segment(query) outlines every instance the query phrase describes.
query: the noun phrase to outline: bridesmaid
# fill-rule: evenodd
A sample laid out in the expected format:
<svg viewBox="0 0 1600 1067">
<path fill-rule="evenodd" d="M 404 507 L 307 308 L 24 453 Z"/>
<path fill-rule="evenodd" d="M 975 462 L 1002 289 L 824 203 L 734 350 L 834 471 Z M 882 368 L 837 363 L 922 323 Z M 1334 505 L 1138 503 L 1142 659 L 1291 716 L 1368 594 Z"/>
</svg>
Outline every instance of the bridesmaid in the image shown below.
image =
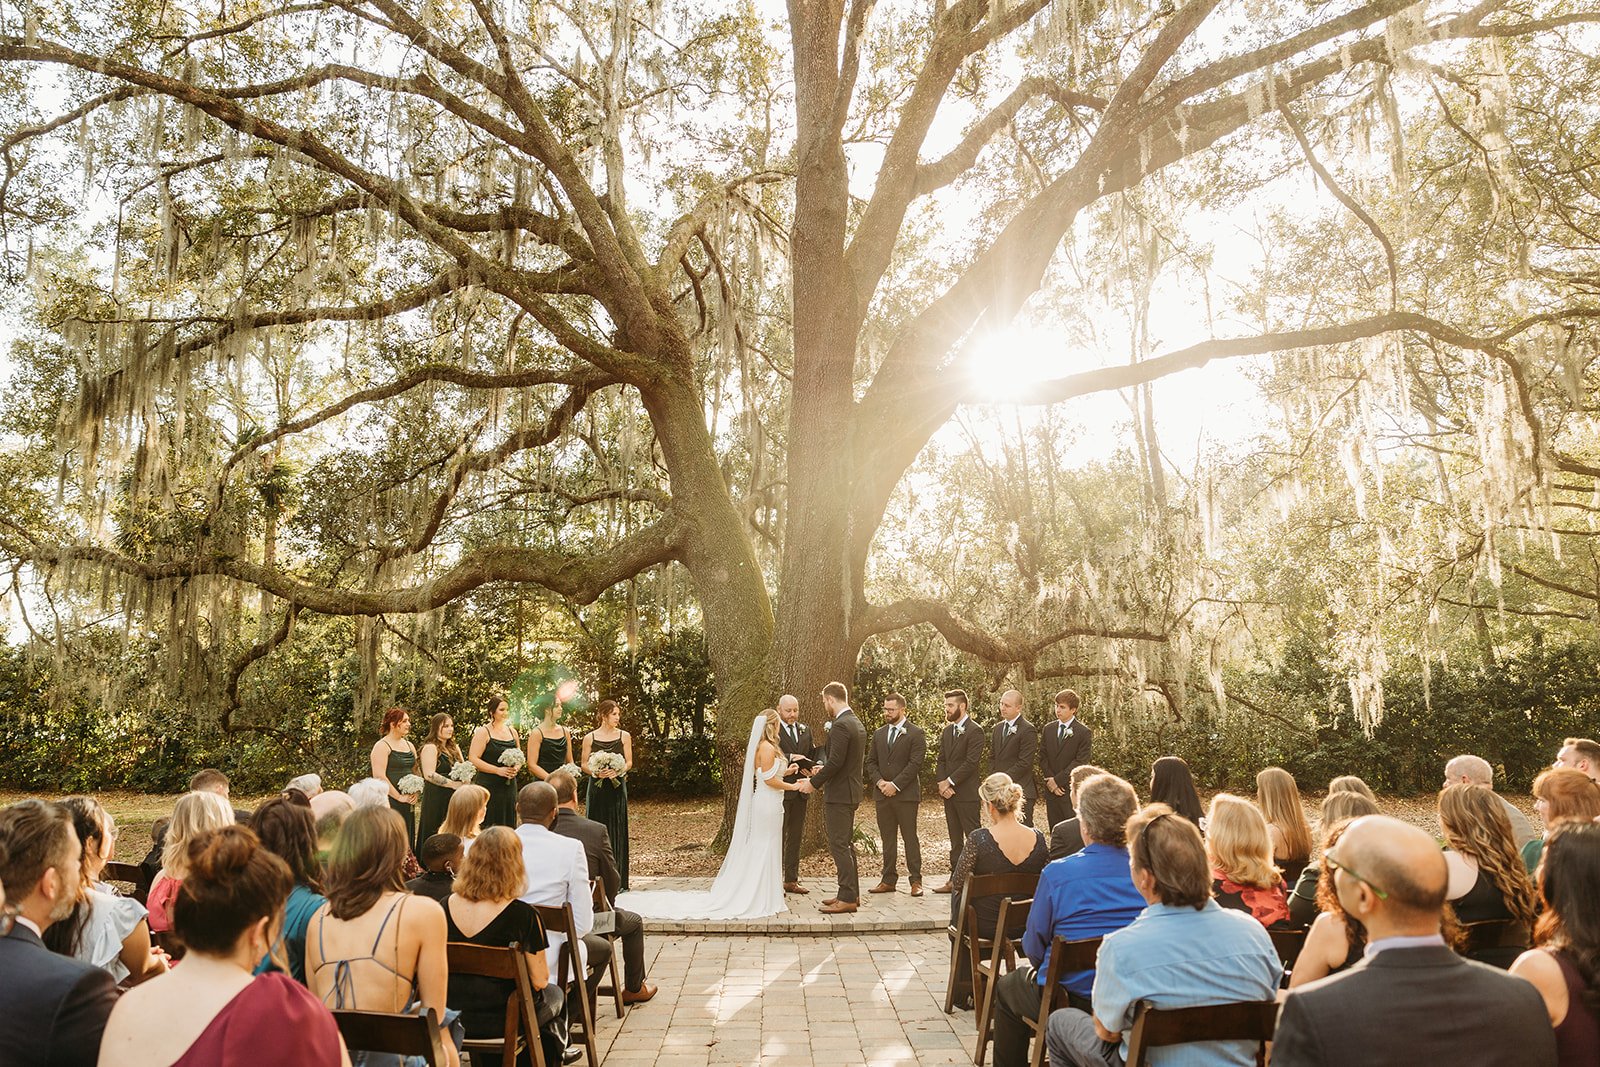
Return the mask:
<svg viewBox="0 0 1600 1067">
<path fill-rule="evenodd" d="M 581 769 L 589 776 L 585 806 L 587 817 L 607 827 L 620 877 L 620 890 L 629 889 L 628 858 L 629 854 L 626 773 L 633 766 L 631 736 L 620 728 L 621 711 L 616 701 L 606 700 L 599 703 L 597 710 L 599 727 L 583 737 Z M 589 773 L 589 760 L 595 752 L 621 753 L 626 765 L 621 772 L 608 770 L 597 775 Z"/>
<path fill-rule="evenodd" d="M 509 705 L 502 695 L 494 693 L 487 698 L 485 709 L 491 720 L 488 725 L 475 728 L 470 745 L 469 758 L 477 769 L 473 782 L 490 792 L 484 827 L 500 825 L 516 828 L 518 822 L 516 811 L 516 784 L 517 768 L 500 764 L 499 760 L 505 751 L 522 748 L 516 730 L 509 724 Z"/>
<path fill-rule="evenodd" d="M 388 788 L 389 805 L 404 819 L 410 846 L 414 848 L 415 838 L 414 806 L 420 794 L 402 794 L 397 786 L 402 778 L 414 772 L 417 760 L 416 749 L 405 737 L 411 727 L 410 713 L 404 708 L 393 707 L 386 711 L 382 722 L 383 734 L 370 751 L 370 762 L 372 777 L 386 781 Z"/>
<path fill-rule="evenodd" d="M 439 832 L 439 827 L 443 823 L 451 795 L 464 783 L 448 777 L 450 769 L 464 758 L 454 738 L 453 718 L 445 712 L 432 716 L 427 737 L 420 751 L 421 775 L 424 781 L 416 844 L 418 849 L 430 837 Z"/>
<path fill-rule="evenodd" d="M 550 774 L 565 764 L 573 764 L 572 732 L 558 723 L 564 713 L 564 703 L 576 694 L 577 682 L 568 680 L 558 684 L 553 698 L 545 710 L 541 723 L 530 732 L 527 743 L 528 767 L 538 780 L 546 780 Z"/>
</svg>

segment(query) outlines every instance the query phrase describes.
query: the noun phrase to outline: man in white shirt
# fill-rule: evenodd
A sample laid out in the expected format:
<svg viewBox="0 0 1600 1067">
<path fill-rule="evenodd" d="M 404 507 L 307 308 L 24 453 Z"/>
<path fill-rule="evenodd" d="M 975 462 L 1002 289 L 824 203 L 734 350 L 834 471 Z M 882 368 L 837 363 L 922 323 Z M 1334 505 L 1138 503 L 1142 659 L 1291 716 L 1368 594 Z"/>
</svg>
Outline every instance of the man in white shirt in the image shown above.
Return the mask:
<svg viewBox="0 0 1600 1067">
<path fill-rule="evenodd" d="M 1445 786 L 1461 783 L 1475 785 L 1493 791 L 1493 771 L 1491 766 L 1484 758 L 1464 753 L 1449 760 L 1445 768 Z M 1521 849 L 1537 835 L 1528 817 L 1505 799 L 1497 794 L 1510 822 L 1517 849 Z"/>
<path fill-rule="evenodd" d="M 523 788 L 518 795 L 517 807 L 520 824 L 515 831 L 521 842 L 527 881 L 520 899 L 532 905 L 557 907 L 570 903 L 579 940 L 579 978 L 587 976 L 587 956 L 580 938 L 592 931 L 594 923 L 593 902 L 588 877 L 588 866 L 583 844 L 576 840 L 555 834 L 551 829 L 558 808 L 555 790 L 545 782 L 535 782 Z M 552 979 L 556 976 L 560 948 L 565 940 L 564 935 L 547 930 L 548 942 L 546 953 Z"/>
</svg>

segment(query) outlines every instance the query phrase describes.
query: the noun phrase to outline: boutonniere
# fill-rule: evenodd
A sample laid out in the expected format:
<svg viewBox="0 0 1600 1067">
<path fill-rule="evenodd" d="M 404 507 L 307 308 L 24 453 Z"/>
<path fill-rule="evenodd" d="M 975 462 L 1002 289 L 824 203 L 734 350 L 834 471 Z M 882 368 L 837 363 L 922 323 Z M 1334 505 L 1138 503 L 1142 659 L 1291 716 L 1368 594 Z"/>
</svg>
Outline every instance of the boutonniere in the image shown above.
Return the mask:
<svg viewBox="0 0 1600 1067">
<path fill-rule="evenodd" d="M 824 724 L 825 731 L 831 730 L 833 724 L 832 719 Z"/>
<path fill-rule="evenodd" d="M 959 738 L 962 735 L 964 728 L 963 726 L 958 724 L 954 728 L 954 735 Z"/>
<path fill-rule="evenodd" d="M 1074 736 L 1074 728 L 1071 724 L 1065 726 L 1064 734 L 1066 737 L 1070 737 Z"/>
</svg>

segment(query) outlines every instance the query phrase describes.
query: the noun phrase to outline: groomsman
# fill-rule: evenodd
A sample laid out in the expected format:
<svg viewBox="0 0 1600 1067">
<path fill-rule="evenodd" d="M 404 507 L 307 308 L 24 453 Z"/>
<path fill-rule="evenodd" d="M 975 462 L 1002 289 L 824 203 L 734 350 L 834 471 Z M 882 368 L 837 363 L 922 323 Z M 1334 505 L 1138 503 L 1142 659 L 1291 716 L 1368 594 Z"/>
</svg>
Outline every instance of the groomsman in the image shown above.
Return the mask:
<svg viewBox="0 0 1600 1067">
<path fill-rule="evenodd" d="M 879 884 L 871 889 L 870 893 L 889 893 L 895 890 L 898 878 L 897 834 L 903 839 L 911 896 L 916 897 L 923 894 L 921 857 L 917 823 L 920 798 L 920 774 L 926 755 L 925 732 L 906 718 L 905 698 L 897 693 L 889 693 L 883 701 L 884 724 L 875 732 L 869 746 L 866 765 L 867 781 L 873 785 L 878 827 L 882 843 L 883 873 Z"/>
<path fill-rule="evenodd" d="M 1091 758 L 1092 732 L 1088 726 L 1075 720 L 1080 703 L 1079 695 L 1072 689 L 1064 689 L 1055 695 L 1056 721 L 1041 729 L 1040 765 L 1044 780 L 1047 821 L 1052 828 L 1076 815 L 1070 799 L 1070 776 L 1074 767 L 1088 762 Z"/>
<path fill-rule="evenodd" d="M 968 717 L 969 701 L 965 691 L 958 689 L 945 693 L 946 728 L 942 731 L 936 767 L 939 794 L 942 798 L 951 845 L 951 879 L 959 862 L 966 838 L 979 824 L 979 768 L 983 753 L 983 735 L 980 727 Z M 955 889 L 952 879 L 933 891 L 947 895 Z"/>
<path fill-rule="evenodd" d="M 1001 720 L 993 730 L 991 773 L 1005 773 L 1024 790 L 1024 799 L 1020 815 L 1022 825 L 1032 827 L 1034 806 L 1037 796 L 1034 769 L 1038 738 L 1037 729 L 1023 717 L 1023 698 L 1019 691 L 1012 689 L 1006 691 L 1000 698 L 999 709 Z"/>
<path fill-rule="evenodd" d="M 800 791 L 789 791 L 784 794 L 783 826 L 782 831 L 783 876 L 785 892 L 808 894 L 809 890 L 798 882 L 800 851 L 805 822 L 808 794 Z M 779 747 L 787 759 L 796 756 L 814 758 L 815 747 L 809 727 L 799 721 L 799 705 L 796 697 L 787 694 L 780 697 L 777 708 L 783 724 L 779 731 Z M 799 777 L 799 768 L 793 768 L 785 777 L 794 778 Z"/>
</svg>

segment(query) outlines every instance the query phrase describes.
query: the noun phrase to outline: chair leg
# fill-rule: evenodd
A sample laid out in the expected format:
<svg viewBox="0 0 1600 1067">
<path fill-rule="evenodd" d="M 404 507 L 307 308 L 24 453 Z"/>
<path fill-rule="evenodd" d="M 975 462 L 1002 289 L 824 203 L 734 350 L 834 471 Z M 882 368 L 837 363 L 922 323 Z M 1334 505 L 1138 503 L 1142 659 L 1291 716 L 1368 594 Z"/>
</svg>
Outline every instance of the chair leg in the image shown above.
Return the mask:
<svg viewBox="0 0 1600 1067">
<path fill-rule="evenodd" d="M 975 1067 L 983 1067 L 991 1037 L 991 1031 L 996 982 L 992 981 L 984 981 L 983 976 L 977 975 L 974 987 L 977 1035 L 974 1059 Z"/>
<path fill-rule="evenodd" d="M 625 1019 L 628 1009 L 623 1000 L 623 994 L 625 989 L 620 966 L 618 960 L 621 953 L 621 943 L 616 939 L 612 939 L 613 950 L 610 965 L 610 970 L 615 1011 L 618 1019 Z"/>
<path fill-rule="evenodd" d="M 960 957 L 963 928 L 958 922 L 957 930 L 951 941 L 951 957 L 947 982 L 947 993 L 944 1010 L 947 1015 L 955 1012 L 955 993 Z"/>
<path fill-rule="evenodd" d="M 580 979 L 576 984 L 576 997 L 582 1030 L 582 1038 L 587 1054 L 589 1067 L 600 1067 L 600 1060 L 595 1043 L 594 1015 L 592 1002 L 588 994 L 588 983 Z"/>
</svg>

